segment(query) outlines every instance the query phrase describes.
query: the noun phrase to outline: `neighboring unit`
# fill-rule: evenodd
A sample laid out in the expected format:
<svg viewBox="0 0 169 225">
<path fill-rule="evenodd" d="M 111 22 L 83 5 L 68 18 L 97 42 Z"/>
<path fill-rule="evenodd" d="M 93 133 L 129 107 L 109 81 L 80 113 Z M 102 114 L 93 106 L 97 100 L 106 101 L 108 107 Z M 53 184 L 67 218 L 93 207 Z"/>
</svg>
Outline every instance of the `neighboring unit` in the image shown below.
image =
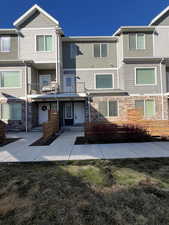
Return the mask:
<svg viewBox="0 0 169 225">
<path fill-rule="evenodd" d="M 127 109 L 136 108 L 142 109 L 145 119 L 158 120 L 168 120 L 169 114 L 168 106 L 169 84 L 169 6 L 156 17 L 152 21 L 148 26 L 140 26 L 122 27 L 115 32 L 113 36 L 69 37 L 64 35 L 58 21 L 37 5 L 35 5 L 14 22 L 15 29 L 0 29 L 0 119 L 6 122 L 8 130 L 24 130 L 29 131 L 34 127 L 41 125 L 48 120 L 50 111 L 59 111 L 60 126 L 65 126 L 82 125 L 86 122 L 108 120 L 106 121 L 125 120 L 127 117 Z"/>
</svg>

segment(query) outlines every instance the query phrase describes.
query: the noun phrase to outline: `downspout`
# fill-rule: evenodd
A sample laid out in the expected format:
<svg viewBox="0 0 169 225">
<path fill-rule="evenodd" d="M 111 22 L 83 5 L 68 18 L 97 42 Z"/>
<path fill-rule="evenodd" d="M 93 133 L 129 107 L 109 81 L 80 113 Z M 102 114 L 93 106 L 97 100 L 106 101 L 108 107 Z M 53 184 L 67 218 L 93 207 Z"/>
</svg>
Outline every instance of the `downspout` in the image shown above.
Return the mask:
<svg viewBox="0 0 169 225">
<path fill-rule="evenodd" d="M 28 91 L 27 82 L 28 81 L 27 76 L 28 75 L 27 72 L 27 66 L 24 60 L 23 63 L 25 66 L 25 129 L 27 134 L 28 130 L 28 100 L 27 95 Z"/>
<path fill-rule="evenodd" d="M 164 116 L 164 94 L 163 85 L 163 81 L 162 77 L 163 79 L 162 72 L 162 63 L 164 59 L 163 57 L 160 62 L 160 76 L 161 90 L 161 104 L 162 102 L 161 107 L 162 113 L 161 118 L 163 121 L 165 117 Z"/>
</svg>

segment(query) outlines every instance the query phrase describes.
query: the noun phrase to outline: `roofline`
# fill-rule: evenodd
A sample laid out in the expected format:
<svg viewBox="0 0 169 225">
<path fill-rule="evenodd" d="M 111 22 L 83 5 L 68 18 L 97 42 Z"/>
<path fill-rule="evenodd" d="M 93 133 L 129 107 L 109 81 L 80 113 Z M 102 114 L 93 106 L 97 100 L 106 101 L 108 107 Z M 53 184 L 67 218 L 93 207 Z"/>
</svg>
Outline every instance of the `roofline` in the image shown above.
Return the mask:
<svg viewBox="0 0 169 225">
<path fill-rule="evenodd" d="M 34 5 L 20 17 L 12 24 L 17 27 L 18 26 L 20 25 L 22 21 L 30 15 L 31 15 L 31 14 L 34 10 L 38 10 L 39 11 L 45 15 L 51 20 L 58 26 L 59 26 L 59 22 L 53 17 L 50 15 L 44 10 L 39 6 L 36 4 Z"/>
<path fill-rule="evenodd" d="M 132 29 L 145 29 L 150 30 L 148 29 L 152 30 L 150 29 L 155 29 L 155 26 L 121 26 L 120 28 L 116 30 L 113 34 L 113 36 L 116 36 L 120 34 L 121 32 L 126 31 L 132 31 Z"/>
<path fill-rule="evenodd" d="M 89 40 L 87 41 L 98 40 L 106 40 L 117 41 L 118 39 L 118 37 L 108 36 L 69 36 L 61 38 L 64 40 L 62 41 L 75 41 L 79 40 L 81 41 L 85 41 Z"/>
<path fill-rule="evenodd" d="M 161 14 L 160 12 L 155 18 L 153 18 L 149 24 L 150 27 L 154 22 L 155 22 L 161 17 L 169 10 L 169 6 L 167 6 L 162 12 L 161 10 Z"/>
</svg>

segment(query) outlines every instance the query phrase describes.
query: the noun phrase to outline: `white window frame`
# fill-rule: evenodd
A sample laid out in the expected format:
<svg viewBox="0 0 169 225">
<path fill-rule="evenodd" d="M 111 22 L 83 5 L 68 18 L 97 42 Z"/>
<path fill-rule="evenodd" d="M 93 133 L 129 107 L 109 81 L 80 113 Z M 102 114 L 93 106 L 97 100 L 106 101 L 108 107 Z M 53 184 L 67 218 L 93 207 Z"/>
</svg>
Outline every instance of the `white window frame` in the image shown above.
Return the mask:
<svg viewBox="0 0 169 225">
<path fill-rule="evenodd" d="M 0 74 L 2 72 L 19 72 L 20 78 L 20 86 L 18 87 L 1 87 L 0 85 L 0 89 L 17 89 L 22 88 L 22 71 L 20 70 L 0 70 Z"/>
<path fill-rule="evenodd" d="M 147 100 L 143 99 L 136 99 L 135 102 L 138 101 L 144 101 L 144 117 L 149 118 L 154 117 L 156 114 L 156 101 L 153 99 L 145 99 Z M 145 114 L 145 107 L 146 109 L 145 105 L 146 106 L 145 102 L 147 101 L 151 101 L 149 100 L 154 101 L 154 115 L 153 116 L 149 116 Z"/>
<path fill-rule="evenodd" d="M 22 121 L 22 106 L 23 108 L 22 103 L 18 102 L 8 102 L 10 103 L 7 102 L 5 103 L 1 103 L 0 106 L 0 116 L 1 120 L 6 122 L 7 121 Z M 5 119 L 1 116 L 3 116 L 3 111 L 2 113 L 3 108 L 2 105 L 5 104 L 10 104 L 8 105 L 13 104 L 20 104 L 21 106 L 21 119 L 17 120 Z"/>
<path fill-rule="evenodd" d="M 145 39 L 145 33 L 139 33 L 139 34 L 143 34 L 144 36 L 144 48 L 140 48 L 142 49 L 138 48 L 137 42 L 138 34 L 138 33 L 135 33 L 136 37 L 135 42 L 136 40 L 136 49 L 135 50 L 145 50 L 146 48 L 146 39 L 145 41 L 146 37 Z M 129 33 L 129 42 L 127 43 L 130 43 L 130 38 L 130 34 L 134 34 L 133 33 Z M 130 44 L 129 45 L 129 50 L 131 51 L 135 51 L 133 50 L 135 49 L 130 49 Z"/>
<path fill-rule="evenodd" d="M 104 72 L 106 73 L 94 73 L 94 89 L 98 90 L 107 89 L 114 89 L 114 84 L 115 78 L 114 77 L 114 73 L 108 73 Z M 96 76 L 99 75 L 112 75 L 112 88 L 96 88 Z"/>
<path fill-rule="evenodd" d="M 53 34 L 48 34 L 44 33 L 46 34 L 36 34 L 35 37 L 35 52 L 38 53 L 49 53 L 53 52 L 54 46 L 54 38 Z M 37 36 L 51 36 L 52 38 L 52 50 L 50 51 L 37 51 Z"/>
<path fill-rule="evenodd" d="M 108 112 L 108 116 L 103 116 L 104 118 L 116 118 L 119 117 L 119 100 L 111 100 L 110 99 L 105 101 L 107 105 L 107 112 Z M 117 116 L 111 116 L 109 115 L 109 102 L 116 101 L 117 102 Z M 98 108 L 99 108 L 99 105 L 98 105 Z M 100 112 L 98 112 L 100 114 Z M 101 118 L 101 116 L 99 118 Z M 103 101 L 104 102 L 104 100 Z M 99 103 L 98 103 L 99 104 Z"/>
<path fill-rule="evenodd" d="M 109 47 L 108 43 L 103 42 L 99 43 L 101 42 L 97 43 L 98 42 L 94 43 L 93 44 L 93 57 L 97 59 L 100 59 L 108 57 L 109 53 L 109 48 L 108 45 Z M 102 51 L 101 50 L 101 46 L 102 44 L 106 44 L 107 46 L 107 56 L 106 57 L 100 56 L 102 55 L 101 53 L 99 57 L 95 57 L 94 54 L 94 46 L 95 44 L 99 44 L 100 46 L 100 54 Z"/>
<path fill-rule="evenodd" d="M 0 36 L 0 52 L 5 53 L 11 52 L 11 37 L 9 36 Z M 10 50 L 8 51 L 2 51 L 2 38 L 4 37 L 8 37 L 10 41 Z"/>
<path fill-rule="evenodd" d="M 134 74 L 135 78 L 134 76 L 135 82 L 135 86 L 156 86 L 157 84 L 157 67 L 135 67 L 134 70 Z M 155 83 L 153 84 L 138 84 L 136 83 L 137 69 L 154 69 L 155 73 Z"/>
</svg>

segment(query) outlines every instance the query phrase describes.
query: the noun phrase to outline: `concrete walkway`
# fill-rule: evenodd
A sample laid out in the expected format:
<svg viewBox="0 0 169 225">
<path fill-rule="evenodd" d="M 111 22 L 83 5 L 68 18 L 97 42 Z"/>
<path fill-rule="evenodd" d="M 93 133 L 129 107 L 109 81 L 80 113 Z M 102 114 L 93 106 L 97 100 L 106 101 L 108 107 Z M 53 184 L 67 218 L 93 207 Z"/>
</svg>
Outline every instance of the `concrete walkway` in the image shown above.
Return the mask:
<svg viewBox="0 0 169 225">
<path fill-rule="evenodd" d="M 18 162 L 41 161 L 69 160 L 101 159 L 108 159 L 131 158 L 143 158 L 148 157 L 152 158 L 157 157 L 169 157 L 169 142 L 153 142 L 141 143 L 107 144 L 79 145 L 74 145 L 75 138 L 78 136 L 83 136 L 83 132 L 73 131 L 65 131 L 61 136 L 56 139 L 51 145 L 47 146 L 29 146 L 43 134 L 36 132 L 25 134 L 27 133 L 22 133 L 8 134 L 9 137 L 21 137 L 21 139 L 15 142 L 0 148 L 0 162 Z"/>
</svg>

